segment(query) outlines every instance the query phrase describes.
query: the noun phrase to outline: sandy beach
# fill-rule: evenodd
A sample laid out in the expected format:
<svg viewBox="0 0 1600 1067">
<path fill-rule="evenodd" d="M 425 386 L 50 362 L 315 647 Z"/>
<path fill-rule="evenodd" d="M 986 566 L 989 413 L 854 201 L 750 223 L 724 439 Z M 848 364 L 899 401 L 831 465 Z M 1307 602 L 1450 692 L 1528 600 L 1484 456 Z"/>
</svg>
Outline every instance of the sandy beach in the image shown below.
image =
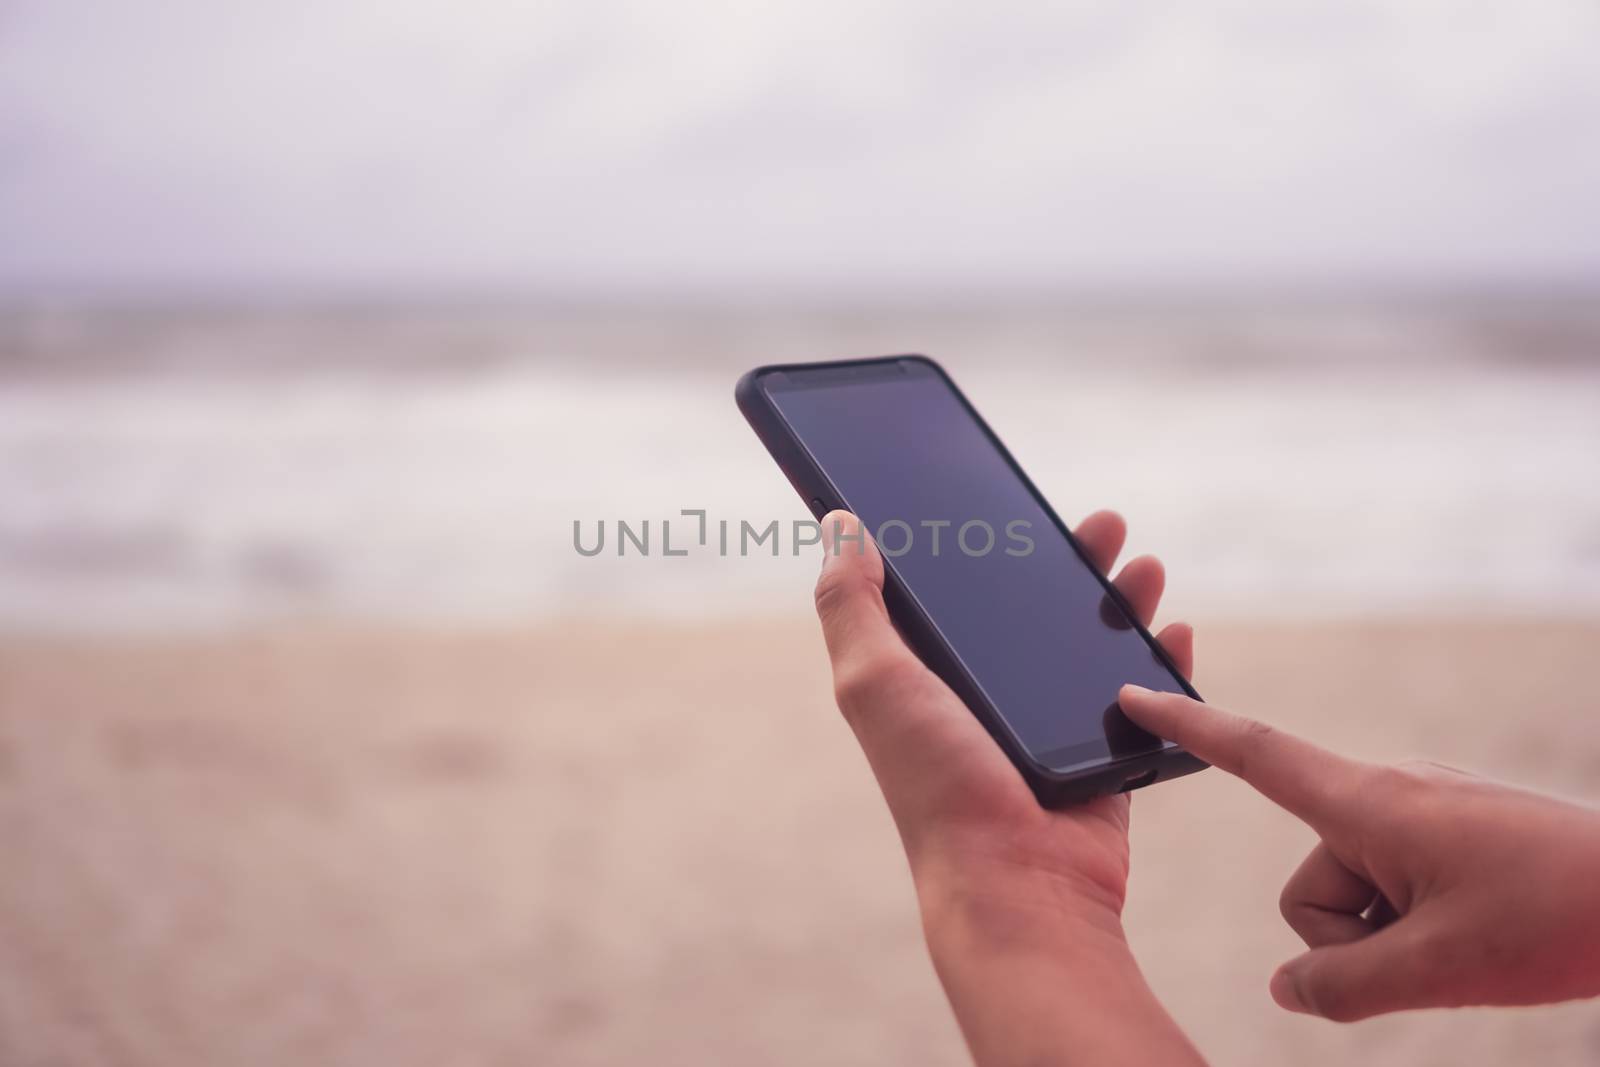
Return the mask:
<svg viewBox="0 0 1600 1067">
<path fill-rule="evenodd" d="M 926 959 L 899 846 L 856 746 L 834 711 L 808 598 L 814 556 L 579 557 L 571 528 L 706 509 L 713 522 L 796 517 L 799 505 L 731 405 L 732 380 L 754 361 L 924 348 L 945 360 L 1065 516 L 1118 506 L 1133 530 L 1126 555 L 1157 551 L 1173 575 L 1163 614 L 1199 623 L 1200 691 L 1360 755 L 1421 755 L 1600 802 L 1589 668 L 1600 629 L 1600 503 L 1591 484 L 1600 446 L 1600 321 L 1586 305 L 1473 307 L 1113 312 L 996 309 L 878 315 L 308 313 L 0 314 L 0 1065 L 142 1067 L 728 1064 L 950 1065 L 966 1055 Z M 1600 1055 L 1600 1006 L 1422 1015 L 1341 1028 L 1279 1012 L 1265 994 L 1269 972 L 1299 946 L 1277 915 L 1277 892 L 1312 841 L 1308 831 L 1223 776 L 1207 773 L 1138 797 L 1128 931 L 1155 987 L 1215 1064 L 1590 1064 Z"/>
<path fill-rule="evenodd" d="M 898 845 L 860 755 L 831 706 L 820 645 L 807 618 L 733 624 L 550 626 L 519 631 L 333 630 L 192 637 L 8 639 L 0 648 L 0 838 L 7 844 L 0 890 L 0 1063 L 196 1066 L 234 1064 L 961 1064 L 966 1056 L 925 957 Z M 1600 1057 L 1600 1006 L 1421 1014 L 1341 1027 L 1281 1013 L 1266 997 L 1267 974 L 1298 945 L 1276 914 L 1277 890 L 1311 841 L 1309 831 L 1218 773 L 1208 773 L 1137 797 L 1128 929 L 1153 984 L 1215 1064 L 1582 1064 Z M 1594 695 L 1583 686 L 1600 622 L 1414 623 L 1235 624 L 1201 631 L 1198 683 L 1206 694 L 1352 752 L 1380 759 L 1416 753 L 1587 800 L 1600 802 L 1600 754 L 1590 742 Z"/>
</svg>

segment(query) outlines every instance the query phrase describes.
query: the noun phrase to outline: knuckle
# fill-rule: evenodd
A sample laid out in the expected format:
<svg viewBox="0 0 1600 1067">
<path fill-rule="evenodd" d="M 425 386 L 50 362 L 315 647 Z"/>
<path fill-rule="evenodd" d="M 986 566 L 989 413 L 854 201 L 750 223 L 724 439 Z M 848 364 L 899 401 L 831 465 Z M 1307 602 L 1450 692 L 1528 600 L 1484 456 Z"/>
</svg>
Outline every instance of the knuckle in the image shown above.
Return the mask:
<svg viewBox="0 0 1600 1067">
<path fill-rule="evenodd" d="M 848 713 L 865 699 L 870 678 L 863 667 L 853 664 L 838 665 L 834 670 L 833 689 L 835 700 L 840 709 Z"/>
<path fill-rule="evenodd" d="M 1299 919 L 1298 908 L 1298 897 L 1293 878 L 1283 886 L 1278 899 L 1278 906 L 1281 917 L 1293 928 Z"/>
<path fill-rule="evenodd" d="M 1409 835 L 1430 822 L 1436 806 L 1435 795 L 1437 784 L 1430 771 L 1412 768 L 1402 763 L 1373 765 L 1365 776 L 1363 787 L 1365 809 L 1372 815 L 1359 829 L 1360 836 L 1367 847 L 1375 848 L 1397 839 L 1395 835 Z"/>
<path fill-rule="evenodd" d="M 1428 760 L 1417 758 L 1409 758 L 1397 762 L 1392 766 L 1397 770 L 1408 776 L 1423 778 L 1430 778 L 1440 769 L 1438 765 Z"/>
<path fill-rule="evenodd" d="M 1435 760 L 1419 758 L 1411 758 L 1400 761 L 1395 766 L 1413 778 L 1432 783 L 1450 783 L 1474 777 L 1470 773 Z"/>
<path fill-rule="evenodd" d="M 857 715 L 903 690 L 908 673 L 902 657 L 881 653 L 855 657 L 835 670 L 834 693 L 838 707 L 849 716 Z"/>
<path fill-rule="evenodd" d="M 1409 759 L 1380 768 L 1378 776 L 1387 793 L 1415 800 L 1433 792 L 1449 781 L 1451 773 L 1439 765 L 1426 760 Z"/>
<path fill-rule="evenodd" d="M 1249 744 L 1258 745 L 1276 732 L 1272 725 L 1255 719 L 1241 718 L 1238 722 L 1238 728 L 1245 741 Z"/>
<path fill-rule="evenodd" d="M 823 571 L 819 577 L 814 589 L 814 602 L 819 616 L 825 621 L 837 615 L 853 594 L 848 574 L 838 567 Z"/>
<path fill-rule="evenodd" d="M 1235 719 L 1233 729 L 1236 734 L 1237 772 L 1239 776 L 1249 779 L 1251 770 L 1261 759 L 1263 753 L 1275 738 L 1276 729 L 1269 724 L 1258 720 L 1242 717 Z"/>
</svg>

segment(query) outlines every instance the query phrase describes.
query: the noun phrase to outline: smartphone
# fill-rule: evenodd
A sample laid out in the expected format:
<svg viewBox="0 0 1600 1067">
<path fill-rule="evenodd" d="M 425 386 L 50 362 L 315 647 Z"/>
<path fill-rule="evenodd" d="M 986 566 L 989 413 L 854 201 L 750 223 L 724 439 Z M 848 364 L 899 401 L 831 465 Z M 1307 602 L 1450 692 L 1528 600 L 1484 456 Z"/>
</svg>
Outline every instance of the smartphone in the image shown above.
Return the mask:
<svg viewBox="0 0 1600 1067">
<path fill-rule="evenodd" d="M 1117 706 L 1118 688 L 1127 683 L 1199 697 L 946 372 L 930 358 L 911 356 L 761 367 L 743 376 L 736 387 L 737 405 L 817 520 L 836 507 L 853 512 L 871 532 L 885 561 L 885 599 L 893 620 L 917 655 L 957 693 L 1017 767 L 1043 806 L 1058 807 L 1192 773 L 1207 764 L 1136 726 Z"/>
</svg>

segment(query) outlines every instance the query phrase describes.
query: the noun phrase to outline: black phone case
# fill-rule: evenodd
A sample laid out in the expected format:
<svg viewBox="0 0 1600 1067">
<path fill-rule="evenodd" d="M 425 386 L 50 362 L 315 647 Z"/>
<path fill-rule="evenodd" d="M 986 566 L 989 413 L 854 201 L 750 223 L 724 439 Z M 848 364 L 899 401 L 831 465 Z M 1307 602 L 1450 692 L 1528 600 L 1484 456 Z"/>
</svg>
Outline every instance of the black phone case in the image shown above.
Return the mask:
<svg viewBox="0 0 1600 1067">
<path fill-rule="evenodd" d="M 1096 796 L 1127 791 L 1201 770 L 1209 765 L 1180 748 L 1172 748 L 1120 758 L 1108 757 L 1104 763 L 1063 773 L 1040 764 L 1032 758 L 957 659 L 933 623 L 910 596 L 890 560 L 886 559 L 884 596 L 891 617 L 911 648 L 966 704 L 1015 765 L 1044 807 L 1064 807 Z M 1190 696 L 1201 699 L 1146 627 L 1135 618 L 1125 599 L 1087 557 L 1075 537 L 943 368 L 936 362 L 920 354 L 863 359 L 763 366 L 744 374 L 735 387 L 736 403 L 757 435 L 817 520 L 841 504 L 841 495 L 789 429 L 762 386 L 763 377 L 774 373 L 836 371 L 847 377 L 854 368 L 876 368 L 911 359 L 933 370 L 947 385 L 1100 583 L 1111 601 Z"/>
</svg>

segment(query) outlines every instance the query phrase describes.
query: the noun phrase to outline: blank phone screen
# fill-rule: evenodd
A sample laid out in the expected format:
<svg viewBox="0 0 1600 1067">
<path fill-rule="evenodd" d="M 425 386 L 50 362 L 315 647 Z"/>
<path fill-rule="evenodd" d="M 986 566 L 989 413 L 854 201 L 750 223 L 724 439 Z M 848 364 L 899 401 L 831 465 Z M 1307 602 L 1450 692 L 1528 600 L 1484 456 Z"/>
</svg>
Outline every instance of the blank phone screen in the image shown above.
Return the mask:
<svg viewBox="0 0 1600 1067">
<path fill-rule="evenodd" d="M 790 371 L 764 385 L 778 412 L 833 485 L 840 505 L 857 515 L 872 533 L 886 559 L 1005 723 L 1037 762 L 1060 771 L 1160 749 L 1161 741 L 1132 724 L 1115 704 L 1118 690 L 1125 682 L 1178 693 L 1184 688 L 1093 573 L 942 374 L 926 362 L 908 359 L 876 365 L 870 375 Z"/>
</svg>

